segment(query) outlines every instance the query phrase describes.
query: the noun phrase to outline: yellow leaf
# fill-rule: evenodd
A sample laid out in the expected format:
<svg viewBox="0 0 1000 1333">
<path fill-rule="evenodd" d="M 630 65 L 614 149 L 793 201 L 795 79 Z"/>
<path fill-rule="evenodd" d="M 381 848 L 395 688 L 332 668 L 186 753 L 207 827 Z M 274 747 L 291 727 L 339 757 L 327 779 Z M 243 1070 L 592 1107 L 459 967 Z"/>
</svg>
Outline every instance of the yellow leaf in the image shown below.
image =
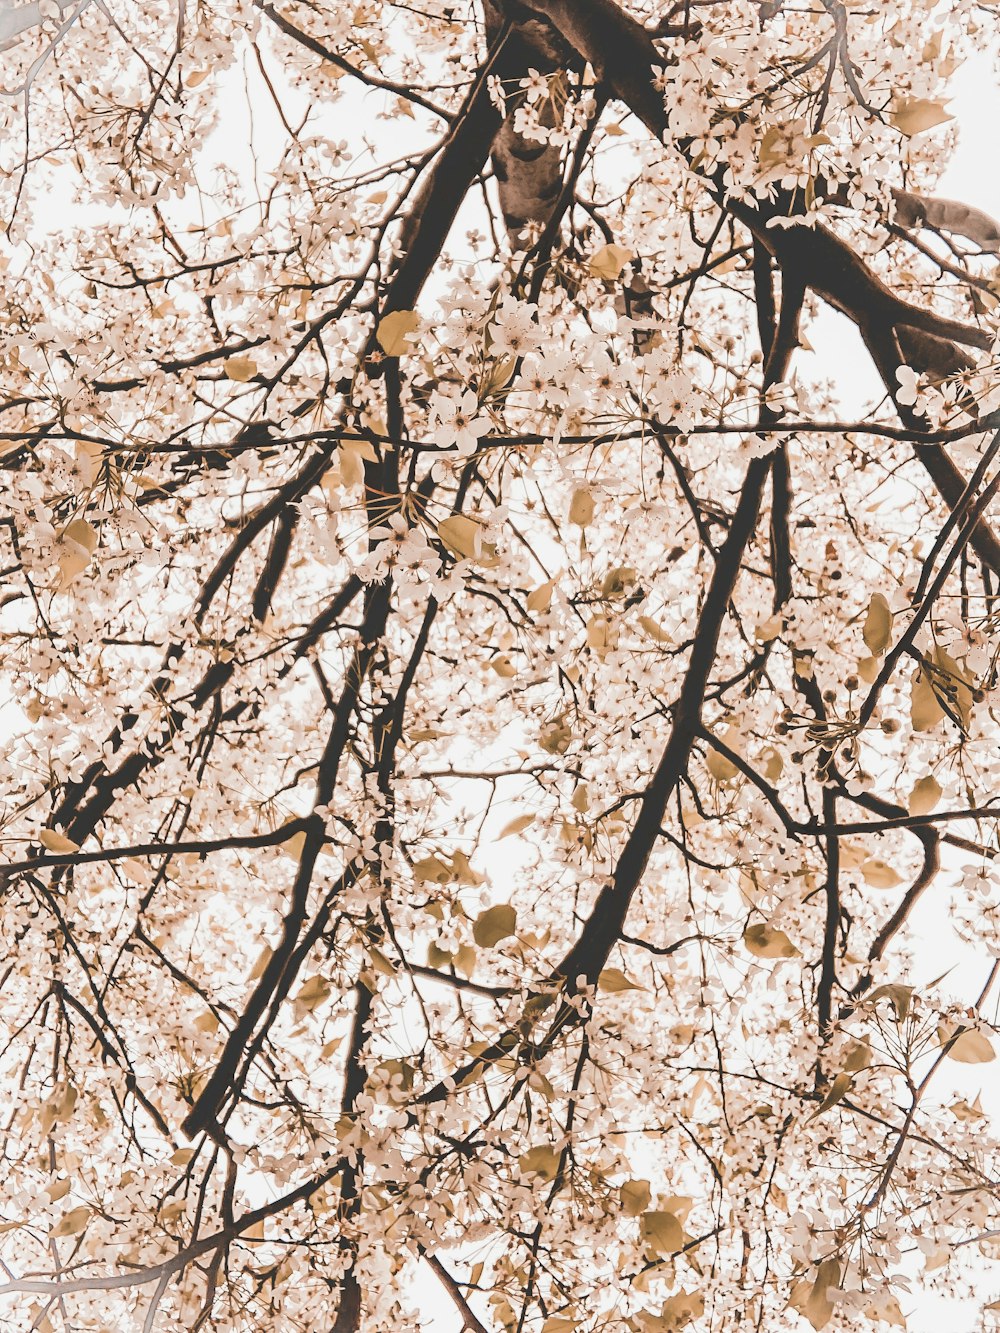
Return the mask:
<svg viewBox="0 0 1000 1333">
<path fill-rule="evenodd" d="M 643 1179 L 625 1181 L 619 1188 L 623 1211 L 626 1216 L 632 1217 L 640 1215 L 647 1209 L 651 1198 L 650 1181 Z"/>
<path fill-rule="evenodd" d="M 889 116 L 891 123 L 904 135 L 911 137 L 927 131 L 954 118 L 945 108 L 944 104 L 933 100 L 918 98 L 898 98 L 894 109 Z"/>
<path fill-rule="evenodd" d="M 977 1030 L 970 1028 L 962 1032 L 952 1043 L 945 1054 L 954 1061 L 965 1064 L 980 1064 L 992 1062 L 996 1057 L 996 1052 L 987 1037 Z"/>
<path fill-rule="evenodd" d="M 858 660 L 857 673 L 862 680 L 869 684 L 874 683 L 878 676 L 879 666 L 877 659 L 870 656 Z"/>
<path fill-rule="evenodd" d="M 470 559 L 485 567 L 492 567 L 499 563 L 495 545 L 482 540 L 482 524 L 466 515 L 456 514 L 448 517 L 439 524 L 437 530 L 438 536 L 447 548 L 460 558 Z"/>
<path fill-rule="evenodd" d="M 69 523 L 64 531 L 63 536 L 79 545 L 91 556 L 96 550 L 98 545 L 98 536 L 96 531 L 90 523 L 82 519 L 76 519 Z"/>
<path fill-rule="evenodd" d="M 936 807 L 944 792 L 932 774 L 918 780 L 915 784 L 908 799 L 907 805 L 909 813 L 916 816 L 928 814 Z"/>
<path fill-rule="evenodd" d="M 892 614 L 887 600 L 881 593 L 874 593 L 871 597 L 863 630 L 864 641 L 873 657 L 882 657 L 891 640 Z"/>
<path fill-rule="evenodd" d="M 845 1072 L 837 1075 L 832 1082 L 825 1096 L 816 1111 L 810 1119 L 822 1114 L 833 1107 L 845 1097 L 852 1087 L 853 1080 L 850 1074 Z"/>
<path fill-rule="evenodd" d="M 674 1214 L 668 1211 L 647 1211 L 642 1214 L 640 1220 L 640 1236 L 646 1248 L 654 1257 L 665 1258 L 679 1251 L 684 1243 L 683 1229 L 680 1222 Z"/>
<path fill-rule="evenodd" d="M 262 976 L 273 954 L 273 949 L 266 944 L 259 955 L 249 975 L 249 980 L 257 980 Z"/>
<path fill-rule="evenodd" d="M 452 869 L 438 857 L 432 855 L 415 862 L 413 866 L 413 872 L 418 881 L 442 884 L 446 883 L 452 878 Z"/>
<path fill-rule="evenodd" d="M 183 81 L 185 87 L 189 89 L 197 88 L 203 82 L 207 79 L 210 73 L 210 69 L 194 70 L 187 74 Z"/>
<path fill-rule="evenodd" d="M 643 990 L 644 988 L 627 977 L 624 972 L 616 968 L 605 968 L 600 972 L 597 985 L 599 991 L 606 993 L 615 993 L 632 990 Z"/>
<path fill-rule="evenodd" d="M 316 974 L 304 982 L 294 999 L 294 1008 L 298 1016 L 314 1011 L 325 1001 L 331 992 L 332 987 L 328 979 L 319 974 Z"/>
<path fill-rule="evenodd" d="M 915 731 L 928 731 L 934 729 L 946 716 L 931 682 L 931 676 L 926 666 L 922 664 L 912 679 L 911 690 L 911 725 Z"/>
<path fill-rule="evenodd" d="M 536 1174 L 541 1176 L 546 1180 L 553 1180 L 557 1174 L 559 1167 L 560 1153 L 549 1146 L 542 1145 L 530 1149 L 519 1157 L 519 1166 L 522 1174 Z"/>
<path fill-rule="evenodd" d="M 618 278 L 623 269 L 634 257 L 633 253 L 627 249 L 614 244 L 607 244 L 594 252 L 589 261 L 589 269 L 592 274 L 606 281 L 612 281 Z"/>
<path fill-rule="evenodd" d="M 865 1042 L 857 1042 L 848 1050 L 844 1064 L 844 1071 L 848 1073 L 858 1072 L 868 1067 L 871 1062 L 872 1055 L 870 1046 Z"/>
<path fill-rule="evenodd" d="M 508 904 L 499 904 L 480 913 L 473 925 L 473 936 L 477 945 L 484 948 L 493 947 L 503 939 L 514 934 L 516 926 L 516 910 Z"/>
<path fill-rule="evenodd" d="M 861 872 L 865 879 L 866 883 L 875 888 L 884 889 L 891 889 L 903 882 L 902 878 L 891 865 L 881 858 L 869 858 L 861 865 Z"/>
<path fill-rule="evenodd" d="M 477 959 L 477 952 L 471 945 L 463 944 L 456 951 L 454 957 L 454 965 L 456 970 L 468 979 L 472 978 L 475 970 Z"/>
<path fill-rule="evenodd" d="M 722 753 L 714 747 L 710 745 L 706 758 L 706 765 L 710 774 L 717 782 L 722 783 L 730 781 L 739 775 L 739 769 Z M 730 724 L 720 739 L 727 747 L 735 752 L 739 749 L 740 735 L 738 727 Z"/>
<path fill-rule="evenodd" d="M 703 1296 L 699 1293 L 683 1289 L 666 1299 L 661 1307 L 658 1315 L 642 1311 L 638 1316 L 643 1333 L 679 1333 L 704 1313 L 705 1304 Z"/>
<path fill-rule="evenodd" d="M 490 660 L 489 666 L 497 675 L 504 679 L 509 679 L 513 678 L 518 674 L 517 669 L 507 654 L 499 654 Z"/>
<path fill-rule="evenodd" d="M 952 1113 L 959 1119 L 966 1122 L 974 1122 L 984 1118 L 986 1114 L 981 1104 L 980 1095 L 978 1094 L 971 1104 L 962 1098 L 949 1107 Z"/>
<path fill-rule="evenodd" d="M 629 587 L 635 584 L 637 577 L 637 571 L 632 567 L 613 567 L 604 577 L 601 588 L 601 596 L 609 600 L 623 596 Z"/>
<path fill-rule="evenodd" d="M 412 341 L 420 325 L 420 318 L 414 310 L 398 310 L 387 315 L 378 324 L 376 335 L 377 341 L 387 356 L 398 357 L 413 351 Z"/>
<path fill-rule="evenodd" d="M 591 489 L 584 487 L 580 487 L 575 490 L 572 497 L 569 512 L 569 521 L 576 525 L 585 528 L 592 522 L 595 512 L 595 502 Z"/>
<path fill-rule="evenodd" d="M 899 1022 L 904 1022 L 909 1013 L 913 991 L 913 987 L 907 986 L 897 983 L 890 983 L 878 987 L 872 991 L 868 998 L 869 1003 L 876 1003 L 879 999 L 886 998 L 890 999 Z"/>
<path fill-rule="evenodd" d="M 826 1259 L 817 1266 L 817 1275 L 804 1305 L 802 1312 L 815 1330 L 820 1330 L 829 1322 L 833 1313 L 833 1305 L 828 1296 L 829 1288 L 838 1286 L 840 1279 L 840 1265 L 836 1259 Z"/>
<path fill-rule="evenodd" d="M 79 844 L 53 829 L 44 829 L 40 831 L 38 839 L 40 843 L 46 850 L 55 854 L 71 854 L 80 850 Z"/>
<path fill-rule="evenodd" d="M 338 447 L 338 456 L 341 484 L 348 489 L 363 485 L 365 477 L 364 461 L 377 462 L 377 455 L 371 443 L 367 441 L 345 441 Z"/>
<path fill-rule="evenodd" d="M 497 840 L 500 840 L 518 833 L 522 832 L 534 823 L 536 816 L 533 814 L 524 814 L 516 817 L 507 823 L 503 828 L 498 835 Z"/>
<path fill-rule="evenodd" d="M 743 943 L 750 953 L 759 958 L 768 959 L 790 958 L 800 956 L 800 952 L 792 943 L 788 936 L 782 931 L 763 923 L 748 926 L 743 935 Z"/>
<path fill-rule="evenodd" d="M 755 630 L 755 639 L 761 643 L 771 642 L 781 634 L 783 627 L 783 616 L 776 614 L 757 623 Z"/>
<path fill-rule="evenodd" d="M 85 1206 L 80 1206 L 69 1211 L 49 1230 L 49 1236 L 53 1238 L 78 1235 L 84 1231 L 91 1217 L 91 1210 Z"/>
<path fill-rule="evenodd" d="M 224 372 L 230 380 L 239 383 L 249 382 L 257 373 L 257 365 L 251 358 L 244 356 L 235 356 L 227 359 L 224 365 Z"/>
<path fill-rule="evenodd" d="M 552 579 L 540 585 L 529 593 L 526 601 L 527 611 L 532 612 L 543 612 L 549 609 L 556 580 Z"/>
<path fill-rule="evenodd" d="M 638 619 L 641 627 L 645 634 L 656 642 L 662 644 L 670 644 L 672 640 L 671 635 L 660 627 L 657 621 L 647 615 L 640 615 Z"/>
<path fill-rule="evenodd" d="M 89 552 L 77 542 L 70 540 L 60 544 L 60 554 L 58 560 L 59 580 L 56 586 L 56 591 L 62 592 L 69 588 L 80 574 L 89 566 L 91 557 Z"/>
</svg>

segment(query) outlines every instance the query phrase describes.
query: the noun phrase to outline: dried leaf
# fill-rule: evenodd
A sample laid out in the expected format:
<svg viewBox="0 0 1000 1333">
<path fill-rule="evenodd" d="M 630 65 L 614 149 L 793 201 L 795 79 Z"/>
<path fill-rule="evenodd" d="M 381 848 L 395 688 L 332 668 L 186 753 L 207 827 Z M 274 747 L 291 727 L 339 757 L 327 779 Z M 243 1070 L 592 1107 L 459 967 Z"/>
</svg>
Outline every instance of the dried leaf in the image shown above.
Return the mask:
<svg viewBox="0 0 1000 1333">
<path fill-rule="evenodd" d="M 497 841 L 505 838 L 522 832 L 533 824 L 536 818 L 535 814 L 524 814 L 516 817 L 506 824 L 497 836 Z"/>
<path fill-rule="evenodd" d="M 437 532 L 440 539 L 449 550 L 460 558 L 470 559 L 484 567 L 492 567 L 499 563 L 494 544 L 482 541 L 482 525 L 476 520 L 463 514 L 455 514 L 446 518 L 438 525 Z"/>
<path fill-rule="evenodd" d="M 759 958 L 768 959 L 780 959 L 798 957 L 801 953 L 792 943 L 788 936 L 782 931 L 763 923 L 747 926 L 743 936 L 743 943 L 750 953 Z"/>
<path fill-rule="evenodd" d="M 835 1077 L 819 1106 L 810 1119 L 814 1118 L 824 1113 L 842 1100 L 850 1090 L 853 1084 L 852 1076 L 848 1073 L 844 1072 Z"/>
<path fill-rule="evenodd" d="M 910 814 L 916 816 L 928 814 L 936 807 L 943 793 L 940 785 L 931 774 L 918 780 L 914 785 L 907 802 L 907 807 Z"/>
<path fill-rule="evenodd" d="M 533 1174 L 542 1176 L 545 1180 L 550 1181 L 556 1177 L 559 1169 L 560 1153 L 550 1146 L 542 1145 L 530 1149 L 519 1157 L 519 1168 L 523 1174 Z"/>
<path fill-rule="evenodd" d="M 64 835 L 53 829 L 42 829 L 38 836 L 39 843 L 48 851 L 54 854 L 71 854 L 80 850 L 80 845 Z"/>
<path fill-rule="evenodd" d="M 92 1215 L 90 1208 L 81 1206 L 68 1211 L 49 1231 L 49 1237 L 54 1238 L 78 1235 L 84 1231 Z"/>
<path fill-rule="evenodd" d="M 679 1251 L 684 1243 L 684 1235 L 681 1223 L 672 1212 L 661 1210 L 643 1212 L 640 1219 L 640 1236 L 646 1248 L 654 1257 L 665 1258 Z"/>
<path fill-rule="evenodd" d="M 387 315 L 379 322 L 376 333 L 376 338 L 380 346 L 388 357 L 398 357 L 414 351 L 412 341 L 420 326 L 420 318 L 414 310 L 398 310 Z"/>
<path fill-rule="evenodd" d="M 240 383 L 249 382 L 257 373 L 257 365 L 251 358 L 244 356 L 235 356 L 227 359 L 224 365 L 224 371 L 227 377 L 232 381 Z"/>
<path fill-rule="evenodd" d="M 516 911 L 510 904 L 498 904 L 479 914 L 473 925 L 473 936 L 476 944 L 483 948 L 492 948 L 503 939 L 514 934 L 516 927 Z"/>
<path fill-rule="evenodd" d="M 927 131 L 954 118 L 941 102 L 920 98 L 901 98 L 896 100 L 896 105 L 889 117 L 892 124 L 905 136 L 911 137 Z"/>
<path fill-rule="evenodd" d="M 982 1064 L 992 1062 L 996 1057 L 996 1053 L 990 1041 L 984 1034 L 972 1027 L 961 1032 L 948 1048 L 946 1053 L 949 1058 L 959 1063 L 968 1064 Z"/>
<path fill-rule="evenodd" d="M 632 252 L 625 248 L 614 244 L 607 244 L 594 252 L 589 261 L 589 269 L 592 274 L 606 281 L 612 281 L 618 278 L 625 266 L 633 260 L 634 256 Z"/>
<path fill-rule="evenodd" d="M 877 889 L 891 889 L 903 882 L 902 878 L 890 864 L 881 858 L 869 858 L 861 865 L 861 872 L 867 884 Z"/>
<path fill-rule="evenodd" d="M 569 512 L 570 522 L 585 529 L 592 522 L 595 512 L 595 502 L 591 489 L 584 487 L 580 487 L 575 490 L 572 497 Z"/>
<path fill-rule="evenodd" d="M 616 993 L 632 990 L 643 990 L 643 987 L 629 979 L 622 970 L 615 968 L 605 968 L 600 972 L 597 985 L 599 991 L 606 993 Z"/>
<path fill-rule="evenodd" d="M 551 579 L 535 588 L 528 596 L 526 600 L 526 604 L 528 612 L 545 612 L 549 609 L 556 580 Z"/>
<path fill-rule="evenodd" d="M 633 1217 L 638 1216 L 647 1209 L 651 1198 L 651 1192 L 650 1181 L 643 1179 L 625 1181 L 619 1188 L 623 1211 L 626 1216 Z"/>
<path fill-rule="evenodd" d="M 871 597 L 863 630 L 863 638 L 871 654 L 876 657 L 882 656 L 891 641 L 892 615 L 887 599 L 881 593 L 874 593 Z"/>
</svg>

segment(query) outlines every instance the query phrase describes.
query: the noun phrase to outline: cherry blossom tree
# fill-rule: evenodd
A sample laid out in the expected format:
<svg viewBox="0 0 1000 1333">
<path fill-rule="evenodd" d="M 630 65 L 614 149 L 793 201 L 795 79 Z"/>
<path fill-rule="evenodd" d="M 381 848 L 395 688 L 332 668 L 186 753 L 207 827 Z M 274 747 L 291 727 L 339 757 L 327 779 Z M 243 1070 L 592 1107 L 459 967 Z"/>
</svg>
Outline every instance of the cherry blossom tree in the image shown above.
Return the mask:
<svg viewBox="0 0 1000 1333">
<path fill-rule="evenodd" d="M 1000 485 L 1000 226 L 935 188 L 955 139 L 946 99 L 967 55 L 997 42 L 996 1 L 742 0 L 358 0 L 39 0 L 2 11 L 2 620 L 2 1145 L 0 1311 L 10 1330 L 418 1330 L 426 1321 L 490 1333 L 689 1333 L 902 1327 L 926 1292 L 994 1304 L 1000 1180 L 989 1096 L 1000 950 L 997 489 Z M 857 351 L 840 362 L 813 353 L 808 334 L 830 307 L 857 328 Z M 845 407 L 863 359 L 885 387 L 861 421 Z M 937 933 L 963 940 L 963 967 L 933 981 Z"/>
</svg>

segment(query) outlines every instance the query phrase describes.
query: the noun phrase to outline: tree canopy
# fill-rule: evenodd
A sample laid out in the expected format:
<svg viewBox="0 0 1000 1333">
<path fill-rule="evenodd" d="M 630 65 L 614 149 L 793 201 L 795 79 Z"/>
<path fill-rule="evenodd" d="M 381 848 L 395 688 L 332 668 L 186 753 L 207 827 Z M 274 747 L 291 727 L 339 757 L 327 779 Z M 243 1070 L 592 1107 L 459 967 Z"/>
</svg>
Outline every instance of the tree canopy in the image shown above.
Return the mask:
<svg viewBox="0 0 1000 1333">
<path fill-rule="evenodd" d="M 39 0 L 0 12 L 2 283 L 0 718 L 2 724 L 0 1317 L 10 1330 L 416 1330 L 426 1323 L 491 1333 L 719 1333 L 897 1328 L 935 1290 L 972 1321 L 999 1296 L 997 1133 L 987 1088 L 998 1047 L 1000 488 L 1000 226 L 936 188 L 956 138 L 947 98 L 969 54 L 997 47 L 996 0 L 677 0 L 146 0 Z M 857 351 L 819 357 L 809 342 L 832 308 L 857 329 Z M 943 934 L 962 940 L 962 967 L 941 977 L 934 956 Z M 885 393 L 855 420 L 862 360 Z"/>
</svg>

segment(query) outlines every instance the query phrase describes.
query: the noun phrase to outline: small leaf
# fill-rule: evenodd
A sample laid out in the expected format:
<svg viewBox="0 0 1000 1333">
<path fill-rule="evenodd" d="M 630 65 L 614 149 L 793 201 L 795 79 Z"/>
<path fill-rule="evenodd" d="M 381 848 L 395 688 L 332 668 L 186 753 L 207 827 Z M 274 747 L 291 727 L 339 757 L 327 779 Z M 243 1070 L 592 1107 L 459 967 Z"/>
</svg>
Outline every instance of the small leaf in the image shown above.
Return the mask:
<svg viewBox="0 0 1000 1333">
<path fill-rule="evenodd" d="M 684 1233 L 680 1222 L 674 1214 L 668 1211 L 647 1211 L 642 1214 L 640 1220 L 640 1236 L 648 1251 L 658 1258 L 666 1258 L 680 1250 L 684 1243 Z"/>
<path fill-rule="evenodd" d="M 466 515 L 456 514 L 446 518 L 438 525 L 437 534 L 446 547 L 459 557 L 475 560 L 479 564 L 485 567 L 492 567 L 498 563 L 495 544 L 482 541 L 482 524 Z"/>
<path fill-rule="evenodd" d="M 907 807 L 910 814 L 916 816 L 921 816 L 930 813 L 937 805 L 943 793 L 942 788 L 931 774 L 918 780 L 914 785 L 907 802 Z"/>
<path fill-rule="evenodd" d="M 388 357 L 399 357 L 413 351 L 412 340 L 420 325 L 420 318 L 414 310 L 398 310 L 387 315 L 379 322 L 376 333 L 377 341 Z"/>
<path fill-rule="evenodd" d="M 914 731 L 931 731 L 944 719 L 946 715 L 931 684 L 931 675 L 926 666 L 922 664 L 912 679 L 911 690 L 911 724 Z"/>
<path fill-rule="evenodd" d="M 224 372 L 230 380 L 240 383 L 249 382 L 257 373 L 257 365 L 251 358 L 244 356 L 235 356 L 227 359 L 224 365 Z"/>
<path fill-rule="evenodd" d="M 878 657 L 883 655 L 891 640 L 892 614 L 887 600 L 881 593 L 874 593 L 871 597 L 863 630 L 864 642 L 873 656 Z"/>
<path fill-rule="evenodd" d="M 332 989 L 330 981 L 321 975 L 317 974 L 305 981 L 292 1002 L 298 1016 L 314 1011 L 328 998 Z"/>
<path fill-rule="evenodd" d="M 516 926 L 516 911 L 510 904 L 499 904 L 480 913 L 473 925 L 473 936 L 476 944 L 483 948 L 492 948 L 503 939 L 514 934 Z"/>
<path fill-rule="evenodd" d="M 891 983 L 877 987 L 868 998 L 870 1003 L 876 1003 L 879 999 L 888 998 L 892 1004 L 899 1022 L 904 1022 L 910 1011 L 913 987 L 908 986 L 897 983 Z"/>
<path fill-rule="evenodd" d="M 98 545 L 98 534 L 92 525 L 84 519 L 76 519 L 69 523 L 64 531 L 63 536 L 81 546 L 89 555 L 93 555 Z"/>
<path fill-rule="evenodd" d="M 852 1076 L 848 1073 L 844 1072 L 835 1077 L 821 1103 L 810 1119 L 825 1113 L 843 1099 L 851 1089 L 853 1082 Z"/>
<path fill-rule="evenodd" d="M 768 959 L 790 958 L 800 956 L 800 952 L 792 943 L 788 936 L 782 931 L 763 923 L 748 926 L 743 935 L 743 943 L 750 953 L 759 958 Z"/>
<path fill-rule="evenodd" d="M 523 1174 L 537 1174 L 549 1181 L 553 1180 L 557 1174 L 559 1169 L 560 1153 L 550 1146 L 542 1145 L 530 1149 L 519 1157 L 519 1168 Z"/>
<path fill-rule="evenodd" d="M 597 986 L 599 991 L 606 993 L 617 993 L 632 990 L 643 990 L 643 987 L 629 979 L 624 972 L 616 968 L 605 968 L 599 974 Z"/>
<path fill-rule="evenodd" d="M 971 1104 L 963 1099 L 958 1100 L 948 1108 L 957 1118 L 965 1122 L 973 1123 L 984 1118 L 986 1114 L 981 1104 L 980 1094 Z"/>
<path fill-rule="evenodd" d="M 592 274 L 606 281 L 612 281 L 618 278 L 624 268 L 634 257 L 633 253 L 626 248 L 613 244 L 607 244 L 594 252 L 589 261 L 589 269 Z"/>
<path fill-rule="evenodd" d="M 627 566 L 612 568 L 604 577 L 601 587 L 601 596 L 609 600 L 623 596 L 629 587 L 635 584 L 637 577 L 637 572 L 635 568 Z"/>
<path fill-rule="evenodd" d="M 49 1232 L 49 1237 L 54 1238 L 78 1235 L 84 1231 L 91 1217 L 91 1210 L 85 1206 L 80 1206 L 69 1211 L 55 1224 Z"/>
<path fill-rule="evenodd" d="M 497 836 L 497 840 L 501 840 L 508 837 L 522 832 L 532 825 L 537 817 L 533 814 L 526 814 L 517 816 L 506 824 Z"/>
<path fill-rule="evenodd" d="M 903 882 L 902 878 L 892 866 L 881 858 L 869 858 L 861 865 L 861 872 L 867 884 L 877 889 L 891 889 Z"/>
<path fill-rule="evenodd" d="M 413 867 L 413 872 L 416 879 L 422 882 L 445 884 L 452 878 L 452 868 L 436 856 L 432 855 L 414 862 Z"/>
<path fill-rule="evenodd" d="M 551 579 L 537 587 L 528 594 L 526 601 L 527 610 L 532 613 L 549 611 L 553 591 L 556 583 L 556 579 Z"/>
<path fill-rule="evenodd" d="M 844 1072 L 849 1073 L 858 1072 L 866 1068 L 871 1064 L 872 1054 L 870 1046 L 865 1042 L 857 1042 L 849 1048 L 844 1064 Z"/>
<path fill-rule="evenodd" d="M 833 1313 L 833 1305 L 828 1296 L 828 1288 L 838 1286 L 840 1281 L 840 1265 L 836 1259 L 826 1259 L 818 1265 L 816 1278 L 802 1310 L 814 1330 L 820 1330 L 829 1322 Z"/>
<path fill-rule="evenodd" d="M 48 851 L 54 854 L 71 854 L 80 850 L 80 845 L 54 829 L 42 829 L 38 836 L 39 843 Z"/>
<path fill-rule="evenodd" d="M 623 1210 L 626 1216 L 633 1217 L 643 1213 L 648 1207 L 651 1197 L 650 1181 L 643 1179 L 637 1179 L 624 1182 L 619 1189 Z"/>
<path fill-rule="evenodd" d="M 891 123 L 905 136 L 912 137 L 954 119 L 941 102 L 919 98 L 898 98 L 894 109 L 889 116 Z"/>
<path fill-rule="evenodd" d="M 595 502 L 591 489 L 584 487 L 580 487 L 575 490 L 572 497 L 569 512 L 570 522 L 582 528 L 586 528 L 592 521 L 595 513 Z"/>
<path fill-rule="evenodd" d="M 706 765 L 710 774 L 717 782 L 722 783 L 730 781 L 739 775 L 740 771 L 732 761 L 716 748 L 710 745 L 706 758 Z M 730 724 L 720 739 L 730 750 L 737 751 L 740 743 L 740 733 L 738 727 Z"/>
<path fill-rule="evenodd" d="M 638 618 L 640 626 L 645 634 L 656 642 L 665 645 L 672 643 L 672 636 L 661 627 L 655 619 L 641 614 Z"/>
<path fill-rule="evenodd" d="M 948 1048 L 946 1053 L 949 1058 L 962 1064 L 980 1064 L 992 1062 L 996 1057 L 996 1052 L 987 1037 L 975 1029 L 970 1028 L 960 1033 Z"/>
</svg>

